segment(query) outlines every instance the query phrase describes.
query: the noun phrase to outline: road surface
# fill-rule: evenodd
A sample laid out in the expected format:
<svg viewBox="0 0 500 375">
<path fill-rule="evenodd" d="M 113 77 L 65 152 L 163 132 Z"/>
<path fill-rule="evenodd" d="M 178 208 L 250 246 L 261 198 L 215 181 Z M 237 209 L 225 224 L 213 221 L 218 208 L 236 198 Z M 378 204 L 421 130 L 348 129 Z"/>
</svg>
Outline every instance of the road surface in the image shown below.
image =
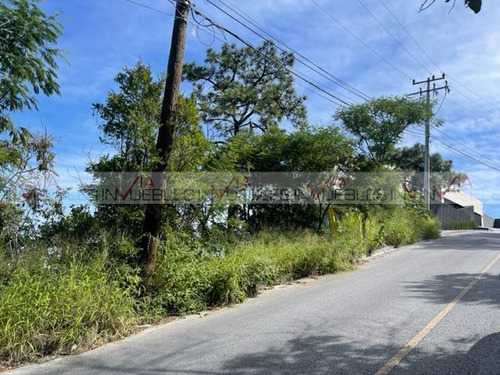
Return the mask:
<svg viewBox="0 0 500 375">
<path fill-rule="evenodd" d="M 317 280 L 275 289 L 245 303 L 203 316 L 194 316 L 149 329 L 129 338 L 77 356 L 67 357 L 42 364 L 31 365 L 14 370 L 7 374 L 177 374 L 388 374 L 500 374 L 500 232 L 471 231 L 445 234 L 443 238 L 425 242 L 391 252 L 365 263 L 355 272 L 323 277 Z"/>
</svg>

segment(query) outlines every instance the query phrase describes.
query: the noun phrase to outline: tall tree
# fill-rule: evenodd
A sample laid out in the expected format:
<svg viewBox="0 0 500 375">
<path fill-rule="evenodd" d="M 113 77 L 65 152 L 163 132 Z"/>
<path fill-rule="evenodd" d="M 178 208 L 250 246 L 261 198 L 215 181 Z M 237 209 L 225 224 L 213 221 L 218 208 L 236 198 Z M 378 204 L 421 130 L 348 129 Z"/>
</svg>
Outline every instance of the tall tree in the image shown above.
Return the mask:
<svg viewBox="0 0 500 375">
<path fill-rule="evenodd" d="M 274 126 L 262 134 L 254 134 L 248 128 L 242 131 L 219 148 L 215 158 L 227 166 L 232 166 L 233 170 L 249 172 L 289 172 L 288 177 L 297 172 L 305 172 L 296 176 L 298 181 L 302 181 L 303 176 L 309 172 L 325 172 L 332 171 L 337 166 L 351 167 L 355 158 L 351 140 L 345 137 L 338 128 L 333 126 L 325 127 L 306 126 L 288 133 Z M 239 218 L 245 220 L 250 229 L 258 230 L 267 226 L 274 227 L 295 228 L 293 227 L 310 228 L 317 227 L 323 216 L 324 211 L 316 204 L 255 204 L 248 205 L 238 212 Z M 259 182 L 254 174 L 252 181 L 257 186 L 264 186 L 268 183 L 274 183 L 265 179 Z M 315 181 L 321 185 L 325 180 Z"/>
<path fill-rule="evenodd" d="M 93 103 L 94 114 L 100 119 L 101 142 L 112 147 L 114 152 L 102 156 L 89 164 L 87 169 L 97 177 L 102 177 L 101 172 L 117 172 L 152 171 L 159 159 L 156 144 L 164 78 L 163 74 L 155 79 L 149 66 L 140 61 L 133 67 L 127 67 L 114 78 L 119 90 L 109 92 L 105 103 Z M 169 171 L 194 171 L 201 162 L 210 145 L 201 131 L 198 112 L 193 99 L 180 96 L 174 137 L 175 141 L 173 146 Z M 97 215 L 104 225 L 116 235 L 124 236 L 130 239 L 140 237 L 143 217 L 145 209 L 144 205 L 99 205 Z"/>
<path fill-rule="evenodd" d="M 380 165 L 384 164 L 388 153 L 401 138 L 404 130 L 410 126 L 416 124 L 420 124 L 429 116 L 426 104 L 421 101 L 417 101 L 404 97 L 380 97 L 364 103 L 345 108 L 340 108 L 336 113 L 334 118 L 341 121 L 345 130 L 351 134 L 356 140 L 358 148 L 368 159 L 373 165 Z"/>
<path fill-rule="evenodd" d="M 0 0 L 0 133 L 9 132 L 12 139 L 28 135 L 25 131 L 16 131 L 15 127 L 7 113 L 19 110 L 37 108 L 37 96 L 40 92 L 46 95 L 59 94 L 59 88 L 56 71 L 58 67 L 57 57 L 64 57 L 64 52 L 54 47 L 62 32 L 62 25 L 58 20 L 59 14 L 48 15 L 36 4 L 40 1 L 32 0 Z"/>
<path fill-rule="evenodd" d="M 304 125 L 306 117 L 305 97 L 296 94 L 293 84 L 293 77 L 289 70 L 294 64 L 293 53 L 279 52 L 272 42 L 267 41 L 257 48 L 246 47 L 240 48 L 233 44 L 224 44 L 220 52 L 208 49 L 204 66 L 193 63 L 184 64 L 184 78 L 194 84 L 194 93 L 204 122 L 212 126 L 223 136 L 234 136 L 244 128 L 249 128 L 256 131 L 265 131 L 270 127 L 278 124 L 286 117 L 293 125 Z"/>
<path fill-rule="evenodd" d="M 46 205 L 48 197 L 42 197 L 43 187 L 29 185 L 33 173 L 38 173 L 41 180 L 47 178 L 43 174 L 50 173 L 54 156 L 51 150 L 52 142 L 50 136 L 33 134 L 13 122 L 10 113 L 27 109 L 37 109 L 37 95 L 42 94 L 49 96 L 60 92 L 57 77 L 58 59 L 66 54 L 55 46 L 62 33 L 62 24 L 58 21 L 59 14 L 48 15 L 38 6 L 39 0 L 0 0 L 0 236 L 5 228 L 12 235 L 18 233 L 18 228 L 29 223 L 25 218 L 29 211 L 50 215 Z M 23 196 L 16 197 L 15 201 L 23 208 L 19 210 L 12 205 L 5 204 L 13 186 L 18 187 L 25 183 L 28 189 Z"/>
<path fill-rule="evenodd" d="M 91 163 L 89 169 L 94 172 L 119 171 L 134 171 L 147 170 L 153 166 L 156 160 L 155 139 L 159 120 L 162 89 L 162 84 L 160 80 L 155 80 L 149 67 L 140 61 L 132 68 L 127 67 L 115 76 L 115 81 L 118 85 L 118 91 L 109 92 L 105 103 L 94 103 L 92 107 L 94 112 L 102 122 L 99 126 L 102 135 L 100 137 L 101 142 L 114 148 L 115 154 L 111 156 L 107 155 L 100 158 L 98 163 Z"/>
</svg>

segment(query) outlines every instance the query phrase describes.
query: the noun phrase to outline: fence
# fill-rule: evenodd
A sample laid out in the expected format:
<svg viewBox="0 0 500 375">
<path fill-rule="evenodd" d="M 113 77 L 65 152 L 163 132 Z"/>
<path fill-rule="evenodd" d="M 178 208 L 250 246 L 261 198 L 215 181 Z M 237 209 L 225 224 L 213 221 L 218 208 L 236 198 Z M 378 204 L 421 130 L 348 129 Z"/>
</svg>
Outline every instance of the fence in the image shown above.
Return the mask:
<svg viewBox="0 0 500 375">
<path fill-rule="evenodd" d="M 443 229 L 447 229 L 452 223 L 461 222 L 467 222 L 474 221 L 479 227 L 481 224 L 481 216 L 474 214 L 474 207 L 472 206 L 460 208 L 457 208 L 447 204 L 431 204 L 431 209 L 435 216 L 441 223 Z"/>
</svg>

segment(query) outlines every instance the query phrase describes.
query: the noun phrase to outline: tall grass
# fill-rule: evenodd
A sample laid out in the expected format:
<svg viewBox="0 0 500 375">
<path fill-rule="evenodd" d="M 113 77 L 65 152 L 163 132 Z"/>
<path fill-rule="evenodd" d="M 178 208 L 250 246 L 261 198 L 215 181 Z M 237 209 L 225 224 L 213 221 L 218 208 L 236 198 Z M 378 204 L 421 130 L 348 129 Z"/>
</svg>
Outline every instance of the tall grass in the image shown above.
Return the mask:
<svg viewBox="0 0 500 375">
<path fill-rule="evenodd" d="M 467 221 L 458 221 L 452 222 L 445 228 L 448 230 L 463 230 L 474 229 L 478 227 L 475 221 L 474 220 L 471 220 Z"/>
<path fill-rule="evenodd" d="M 262 232 L 247 243 L 221 246 L 222 250 L 211 253 L 198 244 L 187 246 L 185 242 L 177 242 L 174 236 L 167 241 L 168 245 L 160 254 L 154 281 L 156 288 L 154 296 L 148 300 L 148 309 L 159 316 L 167 314 L 183 314 L 197 312 L 207 308 L 241 302 L 247 297 L 256 295 L 260 287 L 275 285 L 303 277 L 323 274 L 352 269 L 357 260 L 384 244 L 396 246 L 400 246 L 439 236 L 439 227 L 435 220 L 425 215 L 420 216 L 410 211 L 393 209 L 395 210 L 378 212 L 368 219 L 363 226 L 359 212 L 347 212 L 339 222 L 338 236 L 318 235 L 305 231 L 301 232 L 285 233 L 271 230 Z"/>
<path fill-rule="evenodd" d="M 105 266 L 100 262 L 94 261 L 88 264 L 73 263 L 66 266 L 45 267 L 40 266 L 36 269 L 17 268 L 0 288 L 0 360 L 12 363 L 31 360 L 44 355 L 64 352 L 68 353 L 77 348 L 89 348 L 103 341 L 127 334 L 131 330 L 134 311 L 134 302 L 126 291 L 121 289 L 118 282 L 111 280 Z"/>
<path fill-rule="evenodd" d="M 261 287 L 274 285 L 309 275 L 329 273 L 350 268 L 352 264 L 350 255 L 355 249 L 348 249 L 340 243 L 336 244 L 327 238 L 305 232 L 289 235 L 272 232 L 263 232 L 249 244 L 236 245 L 224 253 L 197 255 L 193 251 L 189 252 L 172 248 L 174 244 L 160 256 L 155 279 L 156 291 L 156 301 L 151 304 L 160 310 L 160 314 L 182 314 L 196 312 L 214 306 L 221 306 L 242 301 L 249 296 L 254 296 Z M 342 256 L 344 250 L 348 255 Z"/>
</svg>

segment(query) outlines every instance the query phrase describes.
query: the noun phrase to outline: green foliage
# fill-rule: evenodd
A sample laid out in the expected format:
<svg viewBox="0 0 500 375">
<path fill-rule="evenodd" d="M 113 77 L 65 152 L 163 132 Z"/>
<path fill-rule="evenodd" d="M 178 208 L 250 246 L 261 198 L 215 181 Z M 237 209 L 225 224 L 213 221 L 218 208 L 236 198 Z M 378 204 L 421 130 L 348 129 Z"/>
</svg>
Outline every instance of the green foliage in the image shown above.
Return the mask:
<svg viewBox="0 0 500 375">
<path fill-rule="evenodd" d="M 449 224 L 445 229 L 450 230 L 463 230 L 476 229 L 477 227 L 477 223 L 473 220 L 469 220 L 471 221 L 456 221 Z"/>
<path fill-rule="evenodd" d="M 397 148 L 390 151 L 387 158 L 387 163 L 403 171 L 408 172 L 408 177 L 411 177 L 411 184 L 414 190 L 421 189 L 423 185 L 424 158 L 425 150 L 424 145 L 420 144 L 416 144 L 410 147 Z M 467 180 L 467 175 L 453 171 L 452 168 L 453 164 L 452 160 L 444 160 L 440 153 L 430 154 L 430 180 L 431 186 L 439 191 L 444 191 L 453 180 L 459 178 L 461 182 Z"/>
<path fill-rule="evenodd" d="M 184 314 L 196 312 L 215 306 L 221 306 L 233 303 L 239 303 L 247 297 L 256 295 L 259 289 L 266 286 L 272 286 L 306 276 L 318 275 L 351 269 L 356 261 L 384 244 L 398 246 L 413 243 L 422 239 L 436 238 L 440 235 L 437 222 L 428 216 L 394 207 L 377 208 L 370 212 L 364 226 L 360 211 L 348 210 L 339 216 L 339 236 L 334 238 L 305 231 L 286 232 L 282 230 L 266 230 L 252 237 L 248 242 L 238 244 L 230 243 L 222 244 L 218 251 L 208 250 L 203 243 L 169 237 L 166 248 L 161 250 L 154 279 L 155 293 L 147 299 L 146 315 Z"/>
<path fill-rule="evenodd" d="M 209 49 L 205 59 L 205 65 L 198 65 L 194 63 L 185 64 L 183 72 L 186 79 L 194 84 L 194 94 L 200 110 L 204 123 L 211 125 L 223 136 L 234 136 L 244 128 L 248 128 L 255 131 L 265 131 L 271 127 L 276 126 L 286 117 L 293 125 L 301 125 L 305 123 L 306 109 L 304 104 L 305 98 L 296 94 L 293 84 L 293 75 L 286 69 L 293 66 L 294 62 L 293 54 L 285 52 L 280 53 L 272 42 L 267 41 L 255 49 L 250 47 L 239 48 L 233 44 L 224 44 L 220 52 Z"/>
<path fill-rule="evenodd" d="M 52 138 L 47 135 L 32 134 L 28 130 L 13 123 L 10 113 L 27 109 L 37 109 L 37 94 L 51 95 L 59 93 L 59 86 L 56 81 L 58 64 L 57 59 L 64 56 L 63 52 L 54 46 L 61 34 L 62 26 L 58 20 L 58 15 L 48 15 L 43 12 L 35 0 L 1 0 L 0 5 L 0 246 L 7 249 L 3 255 L 13 262 L 27 237 L 32 237 L 36 226 L 42 221 L 61 213 L 61 200 L 64 192 L 56 186 L 51 186 L 56 191 L 51 197 L 44 185 L 50 180 L 53 166 Z M 19 194 L 20 187 L 27 189 Z"/>
<path fill-rule="evenodd" d="M 50 95 L 59 93 L 59 86 L 56 81 L 58 64 L 57 57 L 64 57 L 64 52 L 54 47 L 62 31 L 62 26 L 58 19 L 58 15 L 46 15 L 37 4 L 37 0 L 1 0 L 0 5 L 0 135 L 9 134 L 0 141 L 0 166 L 11 164 L 19 165 L 20 155 L 15 151 L 21 147 L 27 147 L 31 137 L 30 133 L 27 129 L 15 126 L 8 113 L 25 109 L 37 108 L 37 100 L 36 96 L 40 93 Z"/>
<path fill-rule="evenodd" d="M 354 158 L 352 141 L 341 134 L 339 128 L 332 126 L 325 127 L 305 126 L 300 129 L 288 133 L 276 127 L 269 128 L 267 132 L 262 134 L 255 134 L 249 131 L 243 131 L 220 147 L 215 157 L 224 160 L 227 166 L 233 170 L 253 172 L 255 171 L 266 172 L 321 172 L 330 170 L 336 165 L 351 166 Z"/>
<path fill-rule="evenodd" d="M 155 136 L 159 121 L 161 102 L 162 86 L 160 81 L 155 81 L 149 67 L 140 61 L 132 68 L 125 67 L 114 79 L 119 88 L 118 92 L 113 91 L 109 93 L 105 103 L 97 103 L 93 104 L 94 113 L 104 121 L 99 126 L 102 133 L 101 142 L 111 146 L 116 150 L 116 154 L 112 156 L 104 156 L 96 163 L 90 163 L 89 171 L 105 172 L 110 171 L 134 171 L 143 170 L 154 164 L 156 159 L 155 152 Z"/>
<path fill-rule="evenodd" d="M 93 173 L 97 179 L 103 182 L 102 172 L 117 172 L 152 171 L 158 160 L 156 148 L 156 141 L 160 118 L 161 101 L 164 77 L 154 78 L 150 67 L 139 61 L 133 68 L 126 67 L 114 78 L 118 85 L 118 90 L 109 93 L 105 103 L 93 103 L 94 112 L 101 120 L 100 129 L 102 133 L 101 142 L 114 147 L 114 153 L 103 156 L 89 164 L 87 170 Z M 171 157 L 169 170 L 177 172 L 190 172 L 198 170 L 208 153 L 211 146 L 201 130 L 198 111 L 194 102 L 191 98 L 180 97 L 176 121 L 174 146 Z M 136 239 L 140 238 L 145 209 L 144 205 L 111 206 L 99 205 L 96 216 L 101 224 L 120 238 Z M 183 223 L 185 210 L 181 208 L 175 213 L 171 208 L 168 213 L 172 217 L 180 217 Z"/>
<path fill-rule="evenodd" d="M 40 1 L 26 0 L 1 0 L 0 5 L 0 23 L 1 27 L 0 40 L 0 112 L 21 110 L 25 108 L 36 108 L 37 100 L 31 93 L 37 94 L 42 91 L 45 95 L 59 94 L 59 86 L 56 81 L 57 77 L 56 71 L 58 67 L 57 58 L 64 55 L 62 51 L 53 47 L 62 33 L 62 26 L 58 19 L 58 15 L 46 15 L 36 3 Z"/>
<path fill-rule="evenodd" d="M 115 154 L 102 156 L 97 162 L 91 162 L 88 168 L 90 172 L 133 171 L 151 171 L 158 159 L 156 152 L 156 140 L 160 118 L 161 101 L 163 92 L 163 77 L 153 78 L 150 67 L 140 61 L 132 68 L 125 67 L 123 72 L 118 73 L 115 80 L 119 88 L 117 92 L 111 91 L 108 95 L 105 103 L 93 103 L 93 111 L 103 122 L 99 125 L 102 135 L 100 141 L 114 148 Z M 194 171 L 199 166 L 210 146 L 202 133 L 199 123 L 200 118 L 194 101 L 189 98 L 179 97 L 175 141 L 170 171 Z"/>
<path fill-rule="evenodd" d="M 75 262 L 65 266 L 40 266 L 28 270 L 19 267 L 11 274 L 0 290 L 0 360 L 12 363 L 35 359 L 42 355 L 58 353 L 69 353 L 77 348 L 80 350 L 92 347 L 108 340 L 130 332 L 134 315 L 134 303 L 127 290 L 120 288 L 119 282 L 110 278 L 110 273 L 99 259 L 84 265 Z"/>
<path fill-rule="evenodd" d="M 397 167 L 402 170 L 407 171 L 423 172 L 424 168 L 424 159 L 425 149 L 423 144 L 417 143 L 410 147 L 403 147 L 392 150 L 388 156 L 387 161 L 390 165 Z M 444 160 L 440 153 L 430 154 L 430 172 L 443 173 L 451 172 L 453 163 L 453 160 Z"/>
<path fill-rule="evenodd" d="M 435 219 L 429 216 L 429 214 L 421 214 L 416 210 L 408 208 L 402 209 L 399 207 L 391 207 L 389 212 L 390 218 L 384 221 L 384 230 L 383 232 L 385 243 L 396 247 L 407 245 L 418 241 L 422 239 L 429 239 L 439 237 L 439 225 Z"/>
<path fill-rule="evenodd" d="M 54 155 L 52 151 L 52 140 L 49 135 L 30 134 L 28 142 L 24 145 L 18 145 L 15 161 L 0 164 L 0 245 L 7 247 L 7 258 L 15 262 L 19 252 L 24 246 L 35 238 L 39 227 L 45 223 L 63 216 L 63 206 L 62 202 L 67 190 L 60 187 L 56 181 L 57 176 L 53 169 Z"/>
<path fill-rule="evenodd" d="M 72 243 L 86 231 L 95 231 L 95 223 L 85 208 L 73 208 L 66 227 L 61 227 L 64 234 L 45 247 L 26 248 L 16 265 L 3 261 L 0 254 L 0 325 L 0 359 L 11 363 L 33 359 L 39 356 L 84 349 L 129 332 L 134 326 L 134 322 L 150 322 L 168 315 L 187 314 L 243 301 L 247 297 L 255 296 L 261 288 L 288 282 L 298 278 L 352 269 L 356 261 L 384 244 L 401 245 L 425 238 L 433 238 L 439 234 L 435 220 L 415 210 L 381 206 L 368 211 L 364 223 L 362 213 L 353 209 L 338 210 L 339 232 L 337 237 L 313 234 L 308 231 L 265 230 L 251 237 L 232 242 L 219 238 L 216 245 L 213 237 L 204 241 L 185 232 L 168 231 L 164 235 L 168 238 L 159 254 L 151 293 L 144 295 L 139 294 L 140 277 L 137 269 L 127 265 L 123 260 L 135 249 L 132 243 L 102 233 L 94 243 L 80 240 L 77 254 Z"/>
<path fill-rule="evenodd" d="M 190 248 L 171 240 L 168 249 L 162 253 L 158 260 L 158 266 L 155 278 L 156 293 L 153 306 L 163 314 L 183 314 L 195 312 L 215 306 L 220 306 L 243 301 L 246 297 L 256 295 L 260 287 L 274 285 L 305 276 L 321 274 L 351 267 L 352 260 L 344 266 L 340 260 L 338 253 L 342 250 L 325 238 L 306 233 L 290 233 L 286 234 L 270 231 L 257 236 L 248 244 L 235 245 L 224 253 L 214 254 L 199 254 L 200 249 Z M 170 246 L 177 246 L 175 250 Z"/>
<path fill-rule="evenodd" d="M 375 165 L 381 165 L 385 163 L 388 153 L 401 138 L 404 130 L 411 125 L 422 123 L 429 115 L 425 102 L 412 100 L 406 97 L 380 97 L 364 103 L 337 110 L 334 118 L 341 121 L 346 131 L 350 133 L 356 140 L 358 149 Z"/>
<path fill-rule="evenodd" d="M 421 239 L 424 240 L 439 238 L 441 234 L 439 222 L 434 218 L 429 216 L 426 216 L 421 219 L 422 221 L 420 229 L 421 233 Z"/>
<path fill-rule="evenodd" d="M 255 134 L 248 130 L 242 131 L 216 150 L 212 156 L 207 162 L 207 169 L 249 172 L 321 172 L 333 170 L 336 165 L 352 167 L 354 160 L 354 151 L 352 145 L 352 141 L 344 136 L 337 127 L 332 126 L 324 127 L 307 126 L 288 133 L 273 126 L 267 132 L 260 134 Z M 266 205 L 260 204 L 249 207 L 246 213 L 242 210 L 240 214 L 245 220 L 251 230 L 261 230 L 267 227 L 295 229 L 300 228 L 317 228 L 321 216 L 317 205 Z"/>
</svg>

